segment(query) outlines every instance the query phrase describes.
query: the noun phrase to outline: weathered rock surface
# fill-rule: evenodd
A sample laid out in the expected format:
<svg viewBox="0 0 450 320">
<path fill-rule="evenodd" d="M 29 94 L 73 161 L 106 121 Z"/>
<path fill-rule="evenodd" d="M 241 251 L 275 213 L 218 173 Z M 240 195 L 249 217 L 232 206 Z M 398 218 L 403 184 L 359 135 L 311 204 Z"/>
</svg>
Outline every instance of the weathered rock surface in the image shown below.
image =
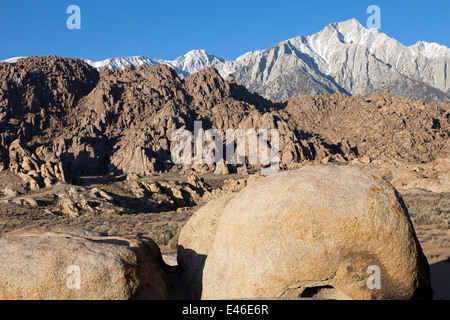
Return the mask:
<svg viewBox="0 0 450 320">
<path fill-rule="evenodd" d="M 347 152 L 352 149 L 357 158 L 366 161 L 380 160 L 385 162 L 394 160 L 409 163 L 430 162 L 437 157 L 449 143 L 450 133 L 450 104 L 428 105 L 422 102 L 399 98 L 387 93 L 369 95 L 366 99 L 360 96 L 349 97 L 343 94 L 336 94 L 329 96 L 305 96 L 300 99 L 291 99 L 282 101 L 287 107 L 281 111 L 283 118 L 289 118 L 291 122 L 297 129 L 315 133 L 331 146 L 335 146 L 342 151 L 341 155 L 351 160 Z"/>
<path fill-rule="evenodd" d="M 20 140 L 14 140 L 9 147 L 9 167 L 10 171 L 17 174 L 28 186 L 30 190 L 37 190 L 43 187 L 48 187 L 59 181 L 62 182 L 69 182 L 70 178 L 66 174 L 60 161 L 52 162 L 45 162 L 38 158 L 36 154 L 32 153 L 25 147 L 21 144 Z"/>
<path fill-rule="evenodd" d="M 203 269 L 206 257 L 210 251 L 214 238 L 219 220 L 226 205 L 234 196 L 232 192 L 227 192 L 219 197 L 211 200 L 203 207 L 198 210 L 188 221 L 181 231 L 178 242 L 177 253 L 177 261 L 183 276 L 184 281 L 191 292 L 192 298 L 197 299 L 201 298 L 202 287 L 201 285 L 202 281 Z"/>
<path fill-rule="evenodd" d="M 5 171 L 8 166 L 8 157 L 4 155 L 0 152 L 0 172 Z"/>
<path fill-rule="evenodd" d="M 29 182 L 25 181 L 18 175 L 8 171 L 1 174 L 7 184 L 0 184 L 0 204 L 7 204 L 14 203 L 18 205 L 27 207 L 31 205 L 46 209 L 57 216 L 67 216 L 71 218 L 76 218 L 84 216 L 99 216 L 124 215 L 142 213 L 159 213 L 179 210 L 186 211 L 205 202 L 230 188 L 226 186 L 216 185 L 214 189 L 202 178 L 195 175 L 186 176 L 178 174 L 167 173 L 165 179 L 159 176 L 151 177 L 141 177 L 133 174 L 118 178 L 112 176 L 89 178 L 85 181 L 81 179 L 77 180 L 81 185 L 62 183 L 51 185 L 44 189 L 28 192 Z"/>
<path fill-rule="evenodd" d="M 103 215 L 119 213 L 125 210 L 115 200 L 112 196 L 97 188 L 93 188 L 69 186 L 66 188 L 61 188 L 62 190 L 53 195 L 55 199 L 55 209 L 58 210 L 72 218 L 77 217 L 83 214 L 94 215 Z"/>
<path fill-rule="evenodd" d="M 3 235 L 0 239 L 0 299 L 30 300 L 34 299 L 45 300 L 78 300 L 83 299 L 94 300 L 149 299 L 167 299 L 166 283 L 161 254 L 159 248 L 150 238 L 137 238 L 107 237 L 95 232 L 60 228 L 26 228 L 13 231 Z"/>
<path fill-rule="evenodd" d="M 198 250 L 201 255 L 207 255 L 202 278 L 202 299 L 281 298 L 313 297 L 347 299 L 414 299 L 431 297 L 429 266 L 416 237 L 406 208 L 400 196 L 392 186 L 379 177 L 357 168 L 340 166 L 316 166 L 283 173 L 261 179 L 249 185 L 228 202 L 220 218 L 209 218 L 210 230 L 216 229 L 214 241 L 209 251 L 192 240 L 192 248 L 185 244 L 183 251 Z M 369 289 L 370 269 L 379 268 L 381 285 L 379 289 Z M 220 214 L 223 210 L 208 209 L 207 205 L 201 210 Z M 194 225 L 203 223 L 194 221 L 187 224 L 192 231 Z"/>
</svg>

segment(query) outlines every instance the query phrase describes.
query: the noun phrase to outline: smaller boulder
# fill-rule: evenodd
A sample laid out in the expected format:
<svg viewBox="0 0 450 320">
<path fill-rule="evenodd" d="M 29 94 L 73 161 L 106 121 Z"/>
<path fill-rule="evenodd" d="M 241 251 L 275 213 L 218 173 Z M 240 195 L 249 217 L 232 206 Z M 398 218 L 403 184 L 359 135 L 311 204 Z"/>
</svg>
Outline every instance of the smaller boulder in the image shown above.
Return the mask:
<svg viewBox="0 0 450 320">
<path fill-rule="evenodd" d="M 38 228 L 29 227 L 4 234 L 0 239 L 0 300 L 115 300 L 138 299 L 167 299 L 166 277 L 163 268 L 164 264 L 160 250 L 154 241 L 148 238 L 105 236 L 96 232 L 58 227 L 42 227 Z"/>
</svg>

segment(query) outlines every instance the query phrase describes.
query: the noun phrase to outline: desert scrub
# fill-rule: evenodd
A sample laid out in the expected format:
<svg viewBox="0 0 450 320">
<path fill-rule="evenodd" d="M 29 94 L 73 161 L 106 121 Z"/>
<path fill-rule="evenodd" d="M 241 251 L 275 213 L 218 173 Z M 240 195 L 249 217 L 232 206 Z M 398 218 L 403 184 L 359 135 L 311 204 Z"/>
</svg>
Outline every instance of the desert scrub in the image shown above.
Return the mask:
<svg viewBox="0 0 450 320">
<path fill-rule="evenodd" d="M 419 192 L 406 192 L 402 195 L 412 220 L 415 225 L 431 225 L 440 230 L 446 230 L 450 229 L 450 193 L 436 193 L 424 191 Z"/>
<path fill-rule="evenodd" d="M 153 240 L 159 244 L 162 244 L 167 245 L 170 241 L 176 235 L 178 231 L 178 226 L 167 223 L 158 223 L 152 225 L 151 233 L 153 236 Z"/>
<path fill-rule="evenodd" d="M 114 212 L 116 215 L 121 216 L 125 214 L 124 212 L 118 209 L 117 208 Z"/>
<path fill-rule="evenodd" d="M 177 248 L 179 236 L 181 232 L 182 226 L 179 226 L 175 235 L 169 240 L 168 244 L 171 249 L 173 249 Z"/>
<path fill-rule="evenodd" d="M 450 247 L 450 230 L 447 230 L 447 232 L 446 236 L 442 239 L 440 244 L 439 245 L 440 248 L 443 248 Z"/>
</svg>

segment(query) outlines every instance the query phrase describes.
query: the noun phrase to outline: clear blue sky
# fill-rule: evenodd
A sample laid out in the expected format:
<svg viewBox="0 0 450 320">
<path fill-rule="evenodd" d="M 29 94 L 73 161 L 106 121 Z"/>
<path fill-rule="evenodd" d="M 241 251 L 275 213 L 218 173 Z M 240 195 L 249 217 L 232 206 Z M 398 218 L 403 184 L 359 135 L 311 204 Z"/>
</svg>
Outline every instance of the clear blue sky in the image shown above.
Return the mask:
<svg viewBox="0 0 450 320">
<path fill-rule="evenodd" d="M 14 56 L 51 55 L 99 60 L 111 57 L 145 55 L 151 58 L 173 59 L 193 49 L 204 49 L 208 52 L 227 59 L 234 59 L 245 52 L 267 48 L 281 41 L 300 35 L 309 35 L 321 30 L 330 23 L 356 18 L 365 26 L 369 14 L 365 11 L 370 4 L 378 5 L 382 11 L 381 31 L 407 45 L 413 44 L 420 40 L 440 43 L 450 48 L 450 0 L 370 0 L 232 0 L 222 1 L 190 0 L 146 0 L 109 1 L 61 0 L 0 0 L 0 61 Z M 67 7 L 73 4 L 81 8 L 81 30 L 69 30 L 66 26 L 66 21 L 69 16 L 66 12 Z"/>
</svg>

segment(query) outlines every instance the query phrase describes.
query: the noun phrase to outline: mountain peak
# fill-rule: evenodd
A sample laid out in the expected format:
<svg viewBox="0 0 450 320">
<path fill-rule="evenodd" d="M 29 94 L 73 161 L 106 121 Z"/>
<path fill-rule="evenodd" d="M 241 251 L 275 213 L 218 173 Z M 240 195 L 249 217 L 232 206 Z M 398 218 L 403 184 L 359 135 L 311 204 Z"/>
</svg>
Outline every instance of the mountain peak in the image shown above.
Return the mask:
<svg viewBox="0 0 450 320">
<path fill-rule="evenodd" d="M 353 18 L 342 22 L 337 22 L 329 25 L 328 28 L 332 28 L 344 35 L 347 35 L 353 33 L 357 33 L 369 31 L 369 29 L 368 29 L 361 24 L 357 19 Z"/>
<path fill-rule="evenodd" d="M 346 21 L 334 23 L 330 25 L 323 30 L 334 30 L 338 32 L 338 36 L 341 42 L 345 44 L 350 44 L 354 43 L 358 45 L 366 48 L 372 51 L 374 46 L 382 42 L 391 38 L 386 35 L 375 28 L 368 29 L 364 26 L 356 19 L 351 19 Z"/>
<path fill-rule="evenodd" d="M 211 62 L 215 60 L 218 60 L 222 62 L 225 62 L 225 60 L 218 57 L 212 54 L 207 53 L 204 49 L 195 49 L 188 52 L 184 55 L 174 60 L 174 63 L 181 62 L 196 60 L 200 60 L 206 62 L 208 61 Z"/>
<path fill-rule="evenodd" d="M 348 28 L 365 29 L 365 27 L 355 18 L 351 18 L 353 19 L 345 20 L 347 21 L 337 22 L 330 25 L 337 27 L 338 28 L 343 28 L 347 29 Z"/>
<path fill-rule="evenodd" d="M 185 55 L 208 55 L 208 53 L 203 49 L 195 49 L 190 51 Z"/>
<path fill-rule="evenodd" d="M 193 49 L 195 50 L 191 50 L 182 56 L 176 59 L 185 58 L 183 59 L 190 58 L 205 58 L 209 55 L 208 54 L 204 49 Z"/>
</svg>

